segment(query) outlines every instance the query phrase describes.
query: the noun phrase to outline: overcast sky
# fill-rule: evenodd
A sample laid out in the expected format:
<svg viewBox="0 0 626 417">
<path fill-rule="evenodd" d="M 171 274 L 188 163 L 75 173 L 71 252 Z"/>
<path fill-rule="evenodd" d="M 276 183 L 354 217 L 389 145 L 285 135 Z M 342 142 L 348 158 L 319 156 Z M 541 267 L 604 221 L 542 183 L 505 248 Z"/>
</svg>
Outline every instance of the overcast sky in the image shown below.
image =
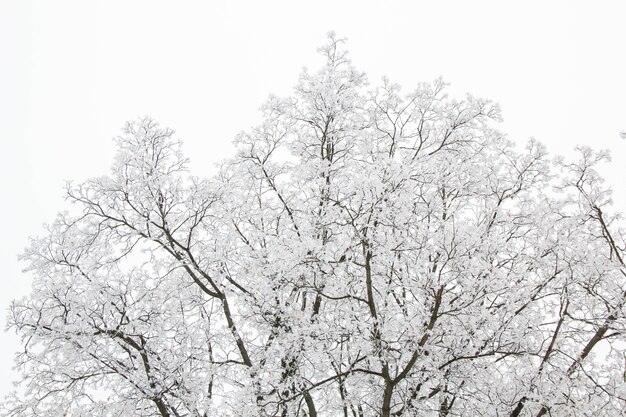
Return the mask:
<svg viewBox="0 0 626 417">
<path fill-rule="evenodd" d="M 1 218 L 0 263 L 3 267 L 0 297 L 0 326 L 5 327 L 5 312 L 11 299 L 27 294 L 31 282 L 16 259 L 30 235 L 41 234 L 43 222 L 50 222 L 63 207 L 62 188 L 65 180 L 78 180 L 107 173 L 114 153 L 113 140 L 126 120 L 147 114 L 179 133 L 196 175 L 210 175 L 213 164 L 231 153 L 231 138 L 258 121 L 257 109 L 269 93 L 288 95 L 304 65 L 314 70 L 322 61 L 316 52 L 330 30 L 347 39 L 353 62 L 375 84 L 385 75 L 409 91 L 419 82 L 442 77 L 451 84 L 451 92 L 460 95 L 468 92 L 500 102 L 505 120 L 500 128 L 520 144 L 532 136 L 546 144 L 552 153 L 568 154 L 577 144 L 612 150 L 614 161 L 603 170 L 616 193 L 617 209 L 626 212 L 626 141 L 619 139 L 619 132 L 626 129 L 626 2 L 529 1 L 519 2 L 491 1 L 247 1 L 50 1 L 0 0 L 0 214 Z M 0 396 L 9 390 L 11 354 L 20 347 L 13 333 L 0 333 Z"/>
</svg>

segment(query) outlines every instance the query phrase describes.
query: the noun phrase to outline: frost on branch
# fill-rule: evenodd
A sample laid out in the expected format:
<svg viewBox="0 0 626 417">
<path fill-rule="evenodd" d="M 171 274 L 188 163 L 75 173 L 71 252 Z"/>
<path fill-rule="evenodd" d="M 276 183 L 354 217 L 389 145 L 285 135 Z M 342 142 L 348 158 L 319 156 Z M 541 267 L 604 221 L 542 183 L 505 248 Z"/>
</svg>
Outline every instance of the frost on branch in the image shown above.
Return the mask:
<svg viewBox="0 0 626 417">
<path fill-rule="evenodd" d="M 619 415 L 626 405 L 623 370 L 625 275 L 623 230 L 596 167 L 606 155 L 581 148 L 579 161 L 550 160 L 543 146 L 533 140 L 520 150 L 494 128 L 501 115 L 495 103 L 470 96 L 460 99 L 448 98 L 445 82 L 422 83 L 407 94 L 389 80 L 370 88 L 364 74 L 353 67 L 340 39 L 333 38 L 320 50 L 327 62 L 318 72 L 303 72 L 291 97 L 269 99 L 262 109 L 265 122 L 236 138 L 237 154 L 211 179 L 191 177 L 175 134 L 147 117 L 128 123 L 117 144 L 119 150 L 110 175 L 67 186 L 69 211 L 59 215 L 43 237 L 34 239 L 22 257 L 35 277 L 32 295 L 12 304 L 9 326 L 22 337 L 24 348 L 16 357 L 23 377 L 15 395 L 5 401 L 4 416 L 345 416 L 523 416 Z"/>
</svg>

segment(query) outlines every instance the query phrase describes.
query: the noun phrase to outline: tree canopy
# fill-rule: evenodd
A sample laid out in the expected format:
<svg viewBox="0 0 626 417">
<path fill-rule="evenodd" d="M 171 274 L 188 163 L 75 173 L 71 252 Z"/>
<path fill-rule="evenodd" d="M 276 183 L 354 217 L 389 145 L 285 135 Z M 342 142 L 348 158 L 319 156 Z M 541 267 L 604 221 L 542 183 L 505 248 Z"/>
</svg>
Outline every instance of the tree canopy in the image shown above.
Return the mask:
<svg viewBox="0 0 626 417">
<path fill-rule="evenodd" d="M 4 401 L 5 416 L 159 416 L 163 417 L 256 416 L 553 416 L 620 415 L 626 405 L 623 361 L 626 286 L 625 243 L 618 216 L 611 213 L 610 193 L 595 168 L 608 155 L 581 147 L 576 162 L 550 157 L 540 143 L 531 140 L 522 150 L 496 129 L 501 110 L 493 102 L 468 95 L 460 100 L 448 96 L 445 82 L 421 83 L 408 94 L 386 79 L 374 87 L 351 63 L 341 40 L 334 37 L 320 51 L 327 61 L 317 73 L 303 72 L 291 97 L 271 97 L 262 108 L 263 123 L 236 137 L 236 156 L 222 163 L 213 178 L 192 177 L 176 134 L 146 117 L 128 123 L 117 141 L 118 152 L 109 175 L 67 185 L 67 199 L 72 203 L 22 255 L 34 277 L 32 294 L 12 304 L 9 326 L 22 336 L 24 348 L 16 357 L 23 378 L 16 394 Z"/>
</svg>

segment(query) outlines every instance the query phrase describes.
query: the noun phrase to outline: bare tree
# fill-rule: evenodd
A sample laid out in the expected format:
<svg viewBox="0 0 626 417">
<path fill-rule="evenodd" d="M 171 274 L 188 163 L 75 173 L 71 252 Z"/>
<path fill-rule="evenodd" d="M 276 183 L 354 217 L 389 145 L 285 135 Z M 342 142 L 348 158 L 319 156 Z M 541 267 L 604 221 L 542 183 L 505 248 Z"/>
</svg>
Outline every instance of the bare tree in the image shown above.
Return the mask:
<svg viewBox="0 0 626 417">
<path fill-rule="evenodd" d="M 304 72 L 291 98 L 270 98 L 263 108 L 264 122 L 236 139 L 237 153 L 212 179 L 198 179 L 187 173 L 187 162 L 172 131 L 147 118 L 128 123 L 117 143 L 119 150 L 110 175 L 66 187 L 70 211 L 59 215 L 44 237 L 34 239 L 22 257 L 36 276 L 31 296 L 12 305 L 9 325 L 23 337 L 24 350 L 16 357 L 23 376 L 20 393 L 5 401 L 6 416 L 330 416 L 523 416 L 620 415 L 626 404 L 623 357 L 626 274 L 624 238 L 616 216 L 610 213 L 610 194 L 594 168 L 607 155 L 580 148 L 580 161 L 551 160 L 537 141 L 519 150 L 494 128 L 501 112 L 492 102 L 468 96 L 461 100 L 449 98 L 443 81 L 421 84 L 408 95 L 386 79 L 379 87 L 369 88 L 364 74 L 352 67 L 340 40 L 333 37 L 321 51 L 327 62 L 318 73 Z"/>
</svg>

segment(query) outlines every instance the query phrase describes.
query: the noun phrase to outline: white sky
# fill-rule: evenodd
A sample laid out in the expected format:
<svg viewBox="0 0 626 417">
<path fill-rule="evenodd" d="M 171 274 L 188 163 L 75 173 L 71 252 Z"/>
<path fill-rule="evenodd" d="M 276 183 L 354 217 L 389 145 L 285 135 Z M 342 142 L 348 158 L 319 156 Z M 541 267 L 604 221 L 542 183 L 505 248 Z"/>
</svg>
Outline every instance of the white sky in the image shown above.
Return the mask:
<svg viewBox="0 0 626 417">
<path fill-rule="evenodd" d="M 315 69 L 321 62 L 316 52 L 330 29 L 347 38 L 354 64 L 376 84 L 384 74 L 410 91 L 416 83 L 443 76 L 455 94 L 468 92 L 500 102 L 504 113 L 503 130 L 520 143 L 532 136 L 546 144 L 552 153 L 568 154 L 577 143 L 613 150 L 613 161 L 604 171 L 624 212 L 626 144 L 617 134 L 626 128 L 626 2 L 591 1 L 430 1 L 220 1 L 50 1 L 0 0 L 0 216 L 1 220 L 0 263 L 3 267 L 0 295 L 0 326 L 5 326 L 5 312 L 11 299 L 27 294 L 31 282 L 16 259 L 30 236 L 41 233 L 41 226 L 63 208 L 62 187 L 66 179 L 78 180 L 107 173 L 114 153 L 113 140 L 126 120 L 147 114 L 178 132 L 196 175 L 209 175 L 213 163 L 230 154 L 233 135 L 259 121 L 257 109 L 269 93 L 289 95 L 303 66 Z M 0 397 L 10 389 L 12 353 L 20 348 L 15 335 L 0 332 Z"/>
</svg>

